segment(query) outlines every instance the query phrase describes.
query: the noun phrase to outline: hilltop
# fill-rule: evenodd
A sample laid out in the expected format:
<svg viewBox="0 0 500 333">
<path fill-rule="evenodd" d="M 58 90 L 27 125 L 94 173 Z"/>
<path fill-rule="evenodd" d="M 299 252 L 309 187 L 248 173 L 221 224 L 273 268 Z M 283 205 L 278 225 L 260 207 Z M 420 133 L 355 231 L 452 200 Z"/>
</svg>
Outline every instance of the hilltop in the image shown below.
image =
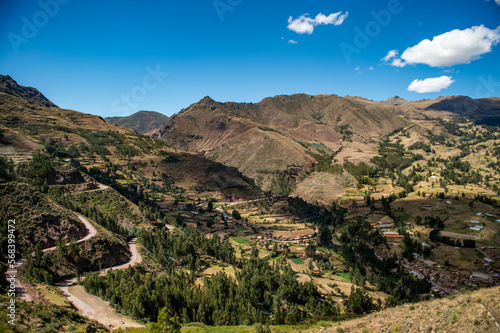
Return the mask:
<svg viewBox="0 0 500 333">
<path fill-rule="evenodd" d="M 207 160 L 197 154 L 181 152 L 149 137 L 138 134 L 133 130 L 108 123 L 100 117 L 57 107 L 34 104 L 31 99 L 16 95 L 16 91 L 23 91 L 30 88 L 14 85 L 15 81 L 11 80 L 12 85 L 7 92 L 0 92 L 0 103 L 2 110 L 0 117 L 0 127 L 3 131 L 0 143 L 0 155 L 20 162 L 26 160 L 35 152 L 47 148 L 61 157 L 74 160 L 79 165 L 89 170 L 93 168 L 104 169 L 113 167 L 114 172 L 127 171 L 128 176 L 122 175 L 125 184 L 138 181 L 140 177 L 160 178 L 163 173 L 167 174 L 176 186 L 188 189 L 198 187 L 217 191 L 252 188 L 252 182 L 235 170 L 218 163 Z M 141 165 L 141 176 L 132 172 Z M 48 105 L 54 105 L 49 100 Z"/>
<path fill-rule="evenodd" d="M 0 92 L 8 94 L 14 96 L 20 97 L 30 102 L 39 106 L 50 107 L 55 107 L 57 106 L 48 99 L 40 92 L 35 88 L 22 86 L 20 85 L 8 75 L 0 75 Z"/>
<path fill-rule="evenodd" d="M 500 316 L 500 286 L 489 289 L 476 291 L 442 299 L 395 307 L 351 321 L 340 322 L 325 330 L 327 332 L 432 332 L 436 331 L 445 332 L 496 332 L 500 330 L 499 320 Z"/>
<path fill-rule="evenodd" d="M 129 128 L 134 130 L 140 134 L 145 134 L 153 130 L 158 128 L 169 120 L 170 118 L 161 113 L 153 111 L 139 111 L 129 116 L 123 117 L 108 117 L 103 119 L 107 122 L 115 124 L 122 127 Z"/>
</svg>

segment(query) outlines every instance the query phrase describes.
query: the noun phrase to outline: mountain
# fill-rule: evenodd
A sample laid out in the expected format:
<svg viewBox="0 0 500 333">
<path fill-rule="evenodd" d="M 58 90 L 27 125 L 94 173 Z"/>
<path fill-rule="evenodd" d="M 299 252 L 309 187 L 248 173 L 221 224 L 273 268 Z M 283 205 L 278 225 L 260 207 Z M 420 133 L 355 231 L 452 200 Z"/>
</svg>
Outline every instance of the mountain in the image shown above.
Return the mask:
<svg viewBox="0 0 500 333">
<path fill-rule="evenodd" d="M 287 96 L 283 95 L 267 98 L 256 104 L 250 103 L 221 103 L 206 97 L 175 115 L 161 127 L 151 133 L 153 137 L 160 138 L 170 145 L 186 151 L 202 153 L 208 158 L 235 167 L 265 187 L 269 186 L 272 173 L 286 169 L 290 166 L 305 166 L 315 162 L 318 154 L 331 154 L 345 150 L 364 150 L 368 152 L 374 149 L 374 140 L 387 133 L 404 126 L 409 123 L 403 118 L 404 114 L 391 105 L 381 104 L 355 97 L 344 98 L 333 95 L 324 95 L 312 96 L 304 94 Z M 369 161 L 369 156 L 358 156 L 359 161 Z"/>
<path fill-rule="evenodd" d="M 110 117 L 104 118 L 106 122 L 115 124 L 119 126 L 132 129 L 141 134 L 145 134 L 149 132 L 158 128 L 169 120 L 170 118 L 161 113 L 153 111 L 139 111 L 130 116 L 122 117 Z"/>
<path fill-rule="evenodd" d="M 487 98 L 475 99 L 465 96 L 448 96 L 428 106 L 427 109 L 432 110 L 440 110 L 453 112 L 472 119 L 484 124 L 496 126 L 500 125 L 500 98 Z"/>
<path fill-rule="evenodd" d="M 256 103 L 219 103 L 208 97 L 186 108 L 151 134 L 167 142 L 104 121 L 99 117 L 56 107 L 45 107 L 14 93 L 27 89 L 13 84 L 0 95 L 0 225 L 5 231 L 16 218 L 16 251 L 25 259 L 19 276 L 21 295 L 29 301 L 17 303 L 22 331 L 65 331 L 71 320 L 65 314 L 49 317 L 45 307 L 32 307 L 30 301 L 70 308 L 71 294 L 85 305 L 79 312 L 88 315 L 85 307 L 102 308 L 97 319 L 108 328 L 127 327 L 115 317 L 114 310 L 143 322 L 182 321 L 184 325 L 239 325 L 256 322 L 255 330 L 268 330 L 257 325 L 274 323 L 278 325 L 309 324 L 311 329 L 326 331 L 493 331 L 498 325 L 498 287 L 460 294 L 460 290 L 499 286 L 500 186 L 500 129 L 476 124 L 473 117 L 487 107 L 493 116 L 497 99 L 479 100 L 445 96 L 434 100 L 407 101 L 396 97 L 380 103 L 356 96 L 312 95 L 275 96 Z M 68 287 L 81 273 L 113 267 L 112 271 L 84 274 L 83 286 Z M 7 277 L 7 252 L 0 251 L 0 276 Z M 97 326 L 74 317 L 91 332 Z M 249 327 L 223 327 L 227 331 L 248 331 Z M 6 278 L 0 280 L 0 291 L 9 290 Z M 6 249 L 9 237 L 0 237 L 0 247 Z M 267 194 L 254 185 L 254 180 L 272 193 Z M 302 325 L 290 329 L 308 330 Z M 119 269 L 134 264 L 134 269 Z"/>
<path fill-rule="evenodd" d="M 164 173 L 168 174 L 177 186 L 188 188 L 195 187 L 219 191 L 247 190 L 253 188 L 253 182 L 233 168 L 208 160 L 197 154 L 180 152 L 168 147 L 163 143 L 146 136 L 138 134 L 133 130 L 106 122 L 101 117 L 56 107 L 57 106 L 46 107 L 33 102 L 31 97 L 21 97 L 19 92 L 36 91 L 36 89 L 19 86 L 13 79 L 7 80 L 4 75 L 4 91 L 0 91 L 0 105 L 2 109 L 0 116 L 0 127 L 2 131 L 0 141 L 0 156 L 11 158 L 17 162 L 27 161 L 34 152 L 48 148 L 63 157 L 73 157 L 84 167 L 89 168 L 116 164 L 120 168 L 138 169 L 142 176 L 154 178 Z M 139 179 L 139 175 L 135 176 L 129 175 L 131 180 Z"/>
<path fill-rule="evenodd" d="M 40 92 L 36 89 L 31 87 L 27 87 L 18 85 L 17 82 L 7 75 L 0 75 L 0 92 L 19 97 L 23 99 L 39 106 L 46 107 L 55 107 L 57 106 L 48 99 Z"/>
</svg>

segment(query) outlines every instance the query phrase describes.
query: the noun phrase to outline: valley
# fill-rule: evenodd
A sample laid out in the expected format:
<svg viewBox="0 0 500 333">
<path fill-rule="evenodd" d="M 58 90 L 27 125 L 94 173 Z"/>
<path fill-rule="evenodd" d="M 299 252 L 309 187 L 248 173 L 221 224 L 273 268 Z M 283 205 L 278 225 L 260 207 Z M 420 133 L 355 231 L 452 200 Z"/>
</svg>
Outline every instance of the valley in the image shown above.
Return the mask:
<svg viewBox="0 0 500 333">
<path fill-rule="evenodd" d="M 18 299 L 21 319 L 16 332 L 36 331 L 44 327 L 54 332 L 122 329 L 132 332 L 152 332 L 166 320 L 184 332 L 268 329 L 274 332 L 317 330 L 397 329 L 382 319 L 389 312 L 406 328 L 405 313 L 432 303 L 433 309 L 442 306 L 487 308 L 488 320 L 465 327 L 494 327 L 497 310 L 491 303 L 498 295 L 500 280 L 500 129 L 483 123 L 495 123 L 498 98 L 471 100 L 459 96 L 443 97 L 436 100 L 406 101 L 399 98 L 376 102 L 357 97 L 329 95 L 274 96 L 257 103 L 219 103 L 207 97 L 172 116 L 148 136 L 107 122 L 100 117 L 59 108 L 33 88 L 19 86 L 12 78 L 2 76 L 0 83 L 0 213 L 3 229 L 8 219 L 17 219 L 17 259 L 25 259 L 19 270 L 26 297 Z M 2 276 L 9 273 L 6 266 L 8 237 L 1 236 Z M 72 320 L 59 322 L 45 315 L 55 307 Z M 411 327 L 424 327 L 420 317 L 415 317 Z M 459 112 L 473 104 L 474 114 Z M 448 322 L 450 329 L 461 318 Z"/>
</svg>

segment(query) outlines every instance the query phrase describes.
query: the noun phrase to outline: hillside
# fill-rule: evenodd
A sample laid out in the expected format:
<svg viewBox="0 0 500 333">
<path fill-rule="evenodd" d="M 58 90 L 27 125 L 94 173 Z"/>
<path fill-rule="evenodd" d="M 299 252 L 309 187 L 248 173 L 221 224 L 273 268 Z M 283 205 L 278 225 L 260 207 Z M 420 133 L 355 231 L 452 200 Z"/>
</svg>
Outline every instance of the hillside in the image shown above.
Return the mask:
<svg viewBox="0 0 500 333">
<path fill-rule="evenodd" d="M 447 322 L 429 321 L 430 325 L 452 325 L 461 320 L 453 311 L 438 313 L 444 305 L 463 289 L 475 290 L 500 284 L 500 129 L 477 124 L 454 112 L 427 108 L 440 100 L 405 101 L 397 97 L 379 103 L 356 97 L 294 95 L 273 97 L 256 104 L 219 103 L 207 98 L 176 115 L 166 125 L 155 132 L 192 151 L 184 151 L 165 142 L 104 121 L 99 117 L 54 107 L 39 106 L 19 96 L 0 92 L 0 218 L 3 229 L 9 219 L 19 218 L 17 258 L 23 285 L 19 286 L 28 301 L 48 303 L 67 307 L 77 303 L 80 311 L 103 309 L 95 318 L 101 323 L 119 323 L 114 310 L 128 323 L 138 320 L 147 331 L 167 316 L 193 330 L 196 322 L 217 326 L 262 324 L 279 331 L 300 323 L 320 327 L 324 321 L 344 320 L 339 330 L 356 331 L 364 318 L 373 318 L 373 331 L 389 327 L 384 315 L 376 316 L 383 308 L 394 318 L 402 318 L 405 311 L 428 317 L 420 300 L 447 297 L 427 304 Z M 246 175 L 236 168 L 204 157 L 215 159 L 226 158 L 246 164 Z M 414 330 L 424 329 L 419 318 L 403 324 Z M 6 276 L 7 252 L 0 250 L 2 276 Z M 270 194 L 260 191 L 249 176 L 253 167 L 255 181 L 268 187 Z M 482 315 L 476 297 L 465 306 Z M 0 249 L 6 249 L 9 235 L 1 234 Z M 53 285 L 63 282 L 63 294 Z M 178 137 L 172 129 L 185 128 Z M 81 275 L 80 286 L 70 286 Z M 7 290 L 7 280 L 2 280 L 3 290 Z M 483 319 L 476 327 L 486 327 Z"/>
<path fill-rule="evenodd" d="M 40 92 L 36 89 L 31 87 L 27 87 L 19 85 L 9 75 L 0 75 L 0 92 L 19 97 L 39 106 L 48 107 L 56 107 L 56 105 L 49 100 Z"/>
<path fill-rule="evenodd" d="M 103 119 L 107 122 L 115 124 L 122 127 L 129 128 L 134 130 L 140 134 L 145 134 L 149 132 L 158 128 L 169 120 L 169 118 L 161 113 L 153 111 L 139 111 L 129 116 L 123 117 L 108 117 Z"/>
<path fill-rule="evenodd" d="M 378 140 L 394 131 L 418 124 L 421 132 L 414 140 L 423 139 L 428 131 L 444 132 L 438 119 L 445 120 L 458 119 L 464 116 L 474 121 L 494 123 L 499 113 L 500 101 L 494 98 L 474 100 L 463 96 L 442 97 L 432 100 L 407 101 L 396 96 L 383 102 L 374 102 L 361 97 L 326 95 L 311 96 L 302 94 L 287 96 L 278 96 L 267 98 L 258 103 L 219 103 L 207 97 L 172 116 L 169 122 L 149 134 L 165 141 L 168 145 L 187 151 L 201 153 L 208 158 L 237 168 L 266 190 L 273 189 L 284 178 L 294 178 L 292 182 L 297 183 L 295 194 L 311 202 L 319 201 L 328 204 L 353 183 L 344 177 L 334 195 L 320 195 L 329 191 L 327 187 L 308 177 L 311 168 L 329 156 L 334 156 L 331 160 L 342 165 L 347 161 L 354 164 L 365 163 L 373 165 L 372 160 L 378 153 Z M 290 193 L 295 190 L 295 186 L 276 193 Z M 292 172 L 293 177 L 283 174 Z M 310 184 L 315 184 L 312 192 Z"/>
<path fill-rule="evenodd" d="M 2 110 L 0 117 L 1 138 L 0 143 L 0 155 L 18 162 L 25 161 L 35 152 L 44 148 L 64 159 L 73 160 L 74 164 L 89 170 L 93 168 L 113 170 L 121 175 L 121 186 L 140 181 L 141 177 L 155 178 L 159 185 L 162 181 L 161 176 L 164 172 L 175 185 L 187 189 L 200 188 L 208 188 L 212 191 L 232 191 L 240 189 L 244 191 L 254 188 L 252 182 L 236 171 L 216 162 L 209 161 L 196 154 L 184 153 L 180 154 L 160 141 L 138 134 L 133 130 L 105 122 L 101 117 L 55 107 L 40 106 L 11 92 L 25 89 L 14 86 L 9 94 L 0 92 L 0 106 Z"/>
<path fill-rule="evenodd" d="M 330 95 L 311 96 L 299 94 L 290 96 L 277 96 L 265 99 L 257 104 L 247 103 L 219 103 L 207 97 L 171 117 L 170 121 L 153 133 L 153 137 L 161 138 L 168 144 L 183 150 L 203 153 L 208 158 L 236 167 L 246 175 L 254 179 L 261 185 L 268 189 L 271 181 L 270 173 L 284 170 L 290 165 L 305 166 L 316 161 L 314 154 L 331 154 L 355 145 L 369 151 L 375 148 L 373 141 L 381 136 L 407 124 L 402 113 L 390 106 Z"/>
<path fill-rule="evenodd" d="M 462 333 L 473 332 L 500 332 L 500 287 L 489 288 L 448 298 L 395 307 L 351 321 L 340 322 L 325 330 L 325 332 L 458 332 Z"/>
</svg>

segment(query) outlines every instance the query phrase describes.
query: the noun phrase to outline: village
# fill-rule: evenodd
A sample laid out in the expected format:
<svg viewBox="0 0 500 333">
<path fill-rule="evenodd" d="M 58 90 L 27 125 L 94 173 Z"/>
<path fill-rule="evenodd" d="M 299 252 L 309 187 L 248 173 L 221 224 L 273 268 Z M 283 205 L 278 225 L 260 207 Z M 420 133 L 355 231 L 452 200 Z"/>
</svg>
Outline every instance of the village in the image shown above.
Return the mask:
<svg viewBox="0 0 500 333">
<path fill-rule="evenodd" d="M 308 259 L 304 249 L 312 242 L 317 245 L 318 230 L 314 225 L 292 219 L 287 216 L 273 216 L 273 220 L 265 217 L 253 221 L 251 214 L 232 213 L 229 204 L 219 203 L 213 212 L 204 211 L 201 202 L 193 205 L 180 205 L 175 212 L 186 216 L 189 225 L 200 228 L 205 232 L 207 237 L 218 237 L 221 241 L 230 240 L 235 248 L 240 248 L 242 253 L 249 252 L 252 247 L 257 247 L 262 258 L 270 255 L 269 249 L 273 247 L 281 252 L 288 247 L 291 257 L 296 259 L 304 265 L 295 265 L 289 260 L 298 274 L 303 273 L 306 267 L 305 263 Z M 472 249 L 453 247 L 426 239 L 421 241 L 422 229 L 410 228 L 408 232 L 413 240 L 419 240 L 422 246 L 431 249 L 432 253 L 430 258 L 425 258 L 420 254 L 414 253 L 411 262 L 407 259 L 401 259 L 397 262 L 404 267 L 406 271 L 420 279 L 428 278 L 432 285 L 432 291 L 437 294 L 446 295 L 454 294 L 463 288 L 473 289 L 500 284 L 500 272 L 498 264 L 500 250 L 495 246 L 479 247 Z M 392 219 L 379 212 L 367 217 L 373 230 L 378 229 L 385 238 L 388 248 L 400 254 L 404 236 L 399 233 Z M 473 262 L 468 267 L 458 267 L 454 261 L 441 263 L 432 260 L 433 255 L 437 257 L 443 250 L 464 253 L 468 257 L 474 257 Z M 470 220 L 470 232 L 484 231 L 484 226 L 474 222 L 486 218 L 490 220 L 494 218 L 493 213 L 482 214 L 476 214 L 476 220 Z M 314 276 L 321 276 L 323 272 L 323 266 L 314 261 Z M 439 205 L 432 205 L 424 204 L 420 209 L 425 212 L 439 208 Z M 387 256 L 387 250 L 380 251 L 375 247 L 375 252 L 379 258 Z M 367 216 L 362 214 L 353 214 L 352 216 Z M 236 203 L 230 204 L 241 209 Z"/>
</svg>

